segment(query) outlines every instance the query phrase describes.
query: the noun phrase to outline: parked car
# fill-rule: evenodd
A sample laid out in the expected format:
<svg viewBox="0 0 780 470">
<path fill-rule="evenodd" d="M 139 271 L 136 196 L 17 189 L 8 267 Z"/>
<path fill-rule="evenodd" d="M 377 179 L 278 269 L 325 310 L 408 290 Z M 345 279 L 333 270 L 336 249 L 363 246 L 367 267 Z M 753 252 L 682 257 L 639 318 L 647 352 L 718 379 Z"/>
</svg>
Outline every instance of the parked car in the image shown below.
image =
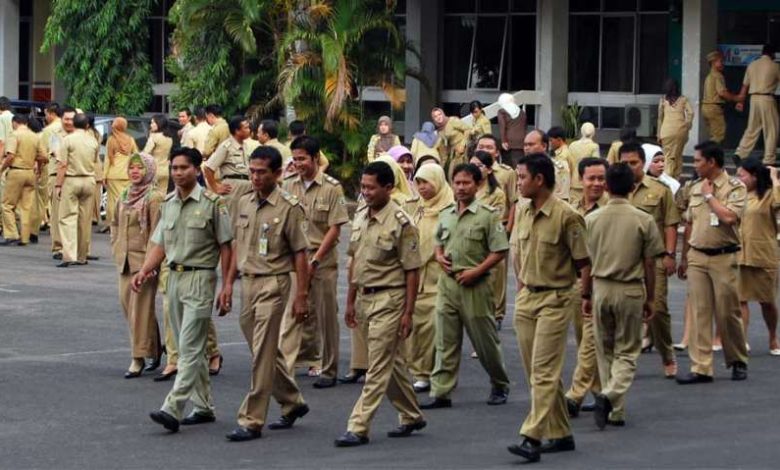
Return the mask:
<svg viewBox="0 0 780 470">
<path fill-rule="evenodd" d="M 41 128 L 45 126 L 45 109 L 48 103 L 35 101 L 21 100 L 11 100 L 11 111 L 15 114 L 26 114 L 29 118 L 34 119 L 40 124 Z"/>
</svg>

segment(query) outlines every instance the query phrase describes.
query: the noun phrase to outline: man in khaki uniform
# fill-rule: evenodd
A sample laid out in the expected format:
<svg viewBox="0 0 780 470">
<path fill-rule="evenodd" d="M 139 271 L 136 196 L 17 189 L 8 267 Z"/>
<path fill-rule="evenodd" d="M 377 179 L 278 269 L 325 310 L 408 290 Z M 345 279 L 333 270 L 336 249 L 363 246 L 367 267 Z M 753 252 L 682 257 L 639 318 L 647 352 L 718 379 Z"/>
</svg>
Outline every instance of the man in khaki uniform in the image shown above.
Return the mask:
<svg viewBox="0 0 780 470">
<path fill-rule="evenodd" d="M 706 55 L 707 60 L 710 65 L 710 71 L 705 80 L 703 89 L 702 110 L 702 116 L 709 130 L 710 139 L 718 144 L 722 144 L 726 134 L 726 126 L 723 108 L 727 101 L 737 102 L 737 95 L 732 94 L 726 87 L 725 78 L 723 74 L 724 66 L 722 53 L 719 51 L 713 51 Z"/>
<path fill-rule="evenodd" d="M 452 407 L 451 394 L 457 384 L 464 328 L 473 345 L 482 366 L 490 378 L 491 390 L 487 405 L 501 405 L 506 403 L 509 390 L 509 379 L 505 369 L 498 335 L 494 323 L 495 298 L 490 273 L 505 257 L 509 247 L 500 212 L 476 200 L 476 196 L 482 176 L 481 170 L 473 164 L 460 164 L 453 169 L 453 184 L 456 203 L 441 211 L 435 239 L 435 256 L 443 271 L 438 281 L 436 307 L 435 365 L 431 377 L 431 396 L 435 399 L 421 407 L 425 409 Z"/>
<path fill-rule="evenodd" d="M 181 142 L 182 146 L 185 147 L 196 148 L 202 153 L 204 153 L 206 148 L 207 142 L 211 128 L 207 120 L 206 113 L 203 108 L 196 108 L 195 113 L 195 117 L 196 125 L 186 132 L 183 136 Z"/>
<path fill-rule="evenodd" d="M 747 127 L 735 153 L 738 158 L 746 158 L 753 149 L 762 131 L 764 140 L 764 152 L 763 163 L 769 165 L 775 163 L 778 131 L 780 124 L 775 94 L 780 81 L 780 65 L 774 61 L 775 47 L 767 43 L 763 48 L 761 57 L 748 65 L 738 98 L 737 111 L 743 111 L 745 97 L 750 94 L 750 109 Z"/>
<path fill-rule="evenodd" d="M 337 380 L 339 349 L 339 327 L 337 293 L 338 265 L 338 253 L 336 249 L 341 226 L 349 220 L 343 191 L 339 181 L 319 171 L 317 159 L 320 152 L 319 142 L 314 137 L 304 136 L 292 141 L 291 148 L 297 171 L 297 175 L 284 181 L 283 188 L 298 199 L 305 212 L 305 230 L 308 240 L 307 259 L 310 299 L 310 310 L 316 314 L 322 343 L 322 364 L 320 378 L 312 385 L 316 388 L 328 388 L 336 385 Z M 294 375 L 295 363 L 302 345 L 303 325 L 286 318 L 283 327 L 281 347 L 287 363 L 288 373 Z"/>
<path fill-rule="evenodd" d="M 253 190 L 241 197 L 234 225 L 235 239 L 230 271 L 226 283 L 229 287 L 240 272 L 241 278 L 241 312 L 239 323 L 252 355 L 251 387 L 238 412 L 238 427 L 226 436 L 228 440 L 236 442 L 259 438 L 267 417 L 269 401 L 272 395 L 281 405 L 282 417 L 269 425 L 270 429 L 288 429 L 309 410 L 292 375 L 288 371 L 279 344 L 282 319 L 291 288 L 290 275 L 294 270 L 298 281 L 291 314 L 296 322 L 303 322 L 309 317 L 308 281 L 306 252 L 307 240 L 303 228 L 305 217 L 303 209 L 295 196 L 279 188 L 277 182 L 281 173 L 282 157 L 274 148 L 260 147 L 253 152 L 249 164 Z"/>
<path fill-rule="evenodd" d="M 212 127 L 209 131 L 205 146 L 205 150 L 202 154 L 204 160 L 209 158 L 216 150 L 219 145 L 231 136 L 228 122 L 222 116 L 222 109 L 219 105 L 213 104 L 205 108 L 207 123 Z"/>
<path fill-rule="evenodd" d="M 555 171 L 555 187 L 553 193 L 557 198 L 569 202 L 571 199 L 571 184 L 572 180 L 571 173 L 571 168 L 567 161 L 561 159 L 551 158 Z M 534 129 L 527 134 L 524 141 L 524 154 L 527 155 L 534 153 L 540 153 L 548 155 L 549 138 L 547 134 L 539 129 Z"/>
<path fill-rule="evenodd" d="M 218 195 L 205 189 L 196 182 L 202 160 L 200 153 L 191 147 L 173 150 L 171 157 L 171 175 L 175 184 L 175 190 L 168 194 L 162 209 L 160 220 L 151 238 L 152 243 L 141 270 L 135 275 L 131 283 L 137 292 L 145 281 L 154 276 L 164 259 L 169 263 L 170 273 L 167 285 L 167 298 L 171 322 L 180 355 L 176 379 L 160 410 L 150 413 L 151 420 L 176 433 L 180 426 L 215 422 L 205 350 L 208 325 L 215 302 L 217 283 L 216 266 L 221 262 L 223 279 L 228 280 L 231 261 L 231 222 L 225 203 Z M 225 315 L 231 308 L 232 287 L 224 281 L 217 303 L 220 315 Z M 188 400 L 193 402 L 193 411 L 188 417 L 181 419 Z"/>
<path fill-rule="evenodd" d="M 621 130 L 620 139 L 612 142 L 608 150 L 607 159 L 608 164 L 611 165 L 620 161 L 619 154 L 620 147 L 625 143 L 637 140 L 636 129 L 634 128 L 626 127 Z"/>
<path fill-rule="evenodd" d="M 47 160 L 48 164 L 42 167 L 41 171 L 47 174 L 48 182 L 50 219 L 49 223 L 51 239 L 51 250 L 53 259 L 62 259 L 62 246 L 59 222 L 59 199 L 56 193 L 57 164 L 55 151 L 59 149 L 65 137 L 74 131 L 73 122 L 75 115 L 75 109 L 67 107 L 62 109 L 54 102 L 47 107 L 46 116 L 48 124 L 44 129 L 39 140 L 38 158 Z"/>
<path fill-rule="evenodd" d="M 573 174 L 579 171 L 576 162 L 570 151 L 566 141 L 566 137 L 564 129 L 558 126 L 554 126 L 548 130 L 547 135 L 549 142 L 549 146 L 553 152 L 552 158 L 556 168 L 556 190 L 554 194 L 560 199 L 568 202 L 570 199 L 571 183 L 574 177 Z M 567 175 L 565 169 L 569 170 Z"/>
<path fill-rule="evenodd" d="M 5 148 L 7 141 L 10 137 L 13 130 L 12 123 L 13 114 L 10 110 L 10 100 L 4 96 L 0 96 L 0 159 L 4 158 L 5 154 Z M 0 201 L 2 201 L 4 185 L 4 176 L 3 172 L 0 172 Z M 2 217 L 0 217 L 0 234 L 2 231 Z"/>
<path fill-rule="evenodd" d="M 641 351 L 643 317 L 647 319 L 653 316 L 653 297 L 655 277 L 655 261 L 665 250 L 653 216 L 631 205 L 627 198 L 634 187 L 634 176 L 628 164 L 619 163 L 610 167 L 607 173 L 607 185 L 610 197 L 606 206 L 586 216 L 587 246 L 593 264 L 582 283 L 593 284 L 593 304 L 590 299 L 583 299 L 583 314 L 593 315 L 595 322 L 594 333 L 602 390 L 596 397 L 594 416 L 598 429 L 603 429 L 607 423 L 620 426 L 624 425 L 624 397 L 633 382 L 637 360 Z M 631 147 L 633 143 L 626 143 L 621 148 L 621 155 Z"/>
<path fill-rule="evenodd" d="M 2 211 L 4 232 L 2 245 L 27 245 L 30 241 L 31 225 L 33 205 L 35 190 L 35 174 L 34 170 L 36 163 L 38 136 L 27 127 L 28 119 L 26 115 L 17 115 L 12 118 L 13 131 L 6 141 L 4 158 L 0 167 L 0 175 L 7 169 L 6 184 L 2 199 Z M 20 216 L 21 230 L 17 227 L 16 216 L 17 208 Z"/>
<path fill-rule="evenodd" d="M 656 266 L 654 287 L 655 291 L 647 296 L 655 300 L 654 312 L 648 323 L 652 343 L 661 356 L 665 376 L 670 379 L 675 377 L 677 373 L 676 359 L 671 336 L 671 319 L 667 303 L 668 291 L 667 277 L 676 273 L 676 262 L 677 230 L 680 218 L 672 193 L 669 187 L 644 172 L 646 156 L 642 147 L 637 142 L 627 142 L 621 146 L 619 153 L 620 161 L 629 165 L 634 174 L 635 186 L 628 199 L 632 205 L 651 215 L 656 223 L 658 231 L 663 237 L 665 249 L 662 257 L 656 260 Z"/>
<path fill-rule="evenodd" d="M 93 198 L 96 187 L 96 180 L 101 180 L 98 151 L 100 146 L 91 133 L 87 132 L 88 118 L 83 114 L 76 114 L 73 120 L 75 131 L 64 138 L 57 152 L 57 172 L 55 188 L 55 194 L 59 201 L 59 224 L 62 241 L 62 262 L 56 266 L 64 268 L 77 264 L 82 265 L 87 264 L 87 257 L 90 251 Z"/>
<path fill-rule="evenodd" d="M 177 133 L 178 133 L 179 141 L 183 143 L 187 137 L 188 132 L 192 130 L 194 126 L 192 122 L 192 115 L 191 111 L 188 107 L 184 107 L 178 111 L 177 118 L 179 125 L 181 126 Z"/>
<path fill-rule="evenodd" d="M 278 133 L 279 131 L 277 122 L 269 119 L 262 121 L 258 127 L 257 134 L 258 140 L 261 145 L 274 147 L 279 151 L 282 156 L 284 161 L 288 161 L 293 157 L 289 147 L 278 141 Z"/>
<path fill-rule="evenodd" d="M 499 162 L 500 154 L 500 143 L 495 136 L 488 134 L 479 137 L 476 146 L 476 151 L 486 151 L 493 157 L 494 163 L 492 168 L 494 174 L 506 196 L 506 209 L 503 223 L 507 229 L 507 233 L 511 233 L 512 227 L 514 222 L 515 204 L 517 197 L 517 176 L 515 170 L 508 165 Z M 496 283 L 502 288 L 498 296 L 495 314 L 498 328 L 500 331 L 506 310 L 506 285 L 508 270 L 508 264 L 505 258 L 492 271 L 492 275 L 497 277 Z"/>
<path fill-rule="evenodd" d="M 385 394 L 399 413 L 400 426 L 388 433 L 388 437 L 406 437 L 426 426 L 409 378 L 402 350 L 403 341 L 410 335 L 419 279 L 418 271 L 422 263 L 419 253 L 419 234 L 406 213 L 390 197 L 394 184 L 394 173 L 388 164 L 380 161 L 371 163 L 365 168 L 361 177 L 361 193 L 367 205 L 354 216 L 348 253 L 353 260 L 349 270 L 349 283 L 345 321 L 349 328 L 362 328 L 368 341 L 369 365 L 364 386 L 350 416 L 346 432 L 335 441 L 336 447 L 351 447 L 367 444 L 371 422 Z"/>
<path fill-rule="evenodd" d="M 565 393 L 568 414 L 570 418 L 578 417 L 581 407 L 584 412 L 593 405 L 582 405 L 585 396 L 589 391 L 595 395 L 601 391 L 601 386 L 599 378 L 594 336 L 594 323 L 591 315 L 584 319 L 582 312 L 582 302 L 579 295 L 582 283 L 579 279 L 575 286 L 575 290 L 572 301 L 572 313 L 574 321 L 575 337 L 577 344 L 577 360 L 569 390 Z M 606 192 L 606 173 L 608 165 L 604 159 L 591 157 L 587 157 L 580 161 L 578 170 L 583 187 L 583 196 L 573 209 L 583 217 L 605 206 L 608 200 Z"/>
<path fill-rule="evenodd" d="M 712 352 L 712 320 L 714 316 L 721 335 L 724 357 L 727 366 L 732 368 L 732 380 L 745 380 L 747 376 L 747 355 L 745 335 L 741 318 L 737 288 L 737 253 L 740 249 L 739 224 L 746 205 L 747 192 L 743 183 L 736 178 L 730 178 L 723 168 L 724 158 L 722 149 L 714 142 L 708 141 L 695 146 L 694 168 L 701 179 L 691 186 L 687 220 L 689 229 L 685 231 L 690 249 L 682 255 L 682 269 L 687 271 L 689 294 L 693 318 L 690 324 L 689 345 L 688 349 L 691 362 L 691 373 L 676 380 L 681 384 L 704 383 L 712 382 L 714 374 Z"/>
<path fill-rule="evenodd" d="M 220 144 L 206 162 L 204 169 L 205 179 L 209 187 L 225 198 L 231 217 L 235 218 L 238 202 L 241 196 L 251 191 L 247 166 L 247 156 L 244 143 L 250 134 L 250 128 L 248 120 L 242 116 L 236 116 L 231 119 L 229 126 L 231 136 Z M 221 183 L 216 181 L 217 171 L 220 175 Z"/>
<path fill-rule="evenodd" d="M 567 333 L 571 319 L 571 308 L 578 271 L 583 272 L 582 297 L 590 299 L 591 285 L 586 281 L 590 262 L 586 248 L 583 219 L 569 205 L 552 195 L 555 185 L 554 164 L 544 153 L 528 154 L 518 162 L 518 187 L 522 196 L 530 202 L 519 209 L 513 237 L 515 245 L 518 292 L 515 310 L 515 330 L 523 361 L 526 380 L 530 385 L 531 408 L 520 431 L 523 442 L 509 446 L 509 451 L 531 462 L 540 460 L 540 453 L 574 450 L 575 446 L 569 423 L 561 376 L 565 353 Z M 550 440 L 542 446 L 543 437 Z"/>
</svg>

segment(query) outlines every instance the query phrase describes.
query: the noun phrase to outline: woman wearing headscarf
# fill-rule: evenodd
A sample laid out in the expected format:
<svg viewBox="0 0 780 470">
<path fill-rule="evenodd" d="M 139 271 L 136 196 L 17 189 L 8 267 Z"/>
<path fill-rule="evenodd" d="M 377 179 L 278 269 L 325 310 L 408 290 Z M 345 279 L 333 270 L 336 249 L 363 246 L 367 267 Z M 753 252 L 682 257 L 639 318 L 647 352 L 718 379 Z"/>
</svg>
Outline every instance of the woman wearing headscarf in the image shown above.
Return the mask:
<svg viewBox="0 0 780 470">
<path fill-rule="evenodd" d="M 674 196 L 680 188 L 680 184 L 681 183 L 664 172 L 666 163 L 666 159 L 661 147 L 651 144 L 643 144 L 642 148 L 646 156 L 646 160 L 644 168 L 645 173 L 657 179 L 669 187 Z"/>
<path fill-rule="evenodd" d="M 475 145 L 480 136 L 490 134 L 492 133 L 490 119 L 488 119 L 484 112 L 482 102 L 475 100 L 469 104 L 469 109 L 472 119 L 472 128 L 470 134 L 470 140 L 473 146 Z"/>
<path fill-rule="evenodd" d="M 156 170 L 156 161 L 151 155 L 134 153 L 129 159 L 127 170 L 129 185 L 121 194 L 111 220 L 111 240 L 112 250 L 119 277 L 118 283 L 119 299 L 129 327 L 132 362 L 124 377 L 129 379 L 140 376 L 144 370 L 145 358 L 153 358 L 153 363 L 146 368 L 148 372 L 159 367 L 162 348 L 160 344 L 159 331 L 155 313 L 156 283 L 154 279 L 144 284 L 138 293 L 131 288 L 131 279 L 141 268 L 145 259 L 151 236 L 159 220 L 163 195 L 155 190 Z"/>
<path fill-rule="evenodd" d="M 516 103 L 512 94 L 504 93 L 499 96 L 498 101 L 500 108 L 497 114 L 502 150 L 504 154 L 504 162 L 514 168 L 516 163 L 524 154 L 523 147 L 526 133 L 527 117 L 525 113 Z"/>
<path fill-rule="evenodd" d="M 581 160 L 588 157 L 600 158 L 599 146 L 594 140 L 596 129 L 594 125 L 588 121 L 582 124 L 580 131 L 581 135 L 579 140 L 572 142 L 569 146 L 569 151 L 575 168 L 571 169 L 572 174 L 570 192 L 570 204 L 576 207 L 582 197 L 583 187 L 577 169 Z"/>
<path fill-rule="evenodd" d="M 401 144 L 399 137 L 392 133 L 392 121 L 390 117 L 386 116 L 381 116 L 378 120 L 377 129 L 377 133 L 372 136 L 369 142 L 367 150 L 367 160 L 369 163 L 375 160 L 380 154 L 385 153 L 391 148 Z"/>
<path fill-rule="evenodd" d="M 418 194 L 416 190 L 416 185 L 414 180 L 415 166 L 414 158 L 410 150 L 404 146 L 400 145 L 391 148 L 388 153 L 401 168 L 415 198 Z"/>
<path fill-rule="evenodd" d="M 441 141 L 433 122 L 427 121 L 421 126 L 421 131 L 414 134 L 410 150 L 416 163 L 423 155 L 430 155 L 437 156 L 441 161 L 441 156 L 439 152 L 441 145 Z"/>
<path fill-rule="evenodd" d="M 658 111 L 658 134 L 657 139 L 659 144 L 663 147 L 663 151 L 666 158 L 666 173 L 676 179 L 680 177 L 682 170 L 682 153 L 688 139 L 693 120 L 693 110 L 687 98 L 681 95 L 677 81 L 669 78 L 664 84 L 664 95 L 659 102 Z"/>
<path fill-rule="evenodd" d="M 469 126 L 458 118 L 453 116 L 447 116 L 441 108 L 436 107 L 432 109 L 431 116 L 438 133 L 441 138 L 440 147 L 440 153 L 442 156 L 442 164 L 445 168 L 448 176 L 448 180 L 451 181 L 454 168 L 459 164 L 466 162 L 466 155 L 468 140 L 468 136 L 471 129 Z"/>
<path fill-rule="evenodd" d="M 150 125 L 150 133 L 143 152 L 150 154 L 154 157 L 157 165 L 157 178 L 154 189 L 164 194 L 167 193 L 169 178 L 169 158 L 171 150 L 173 146 L 173 140 L 169 133 L 168 121 L 166 116 L 162 114 L 153 115 Z"/>
<path fill-rule="evenodd" d="M 412 218 L 420 233 L 419 252 L 423 264 L 419 274 L 420 280 L 413 318 L 412 332 L 406 343 L 408 368 L 415 381 L 413 385 L 416 392 L 420 393 L 430 390 L 430 376 L 434 367 L 435 308 L 437 293 L 437 285 L 442 269 L 435 259 L 435 235 L 439 213 L 454 203 L 453 192 L 447 183 L 444 171 L 439 165 L 424 165 L 416 173 L 414 179 L 420 193 L 420 199 L 416 208 L 412 213 Z"/>
<path fill-rule="evenodd" d="M 130 183 L 127 172 L 130 156 L 138 152 L 136 141 L 127 133 L 128 121 L 123 117 L 119 116 L 114 119 L 111 126 L 111 132 L 107 140 L 106 147 L 105 165 L 106 169 L 104 173 L 105 177 L 107 193 L 106 220 L 110 223 L 114 218 L 114 214 L 119 197 Z"/>
<path fill-rule="evenodd" d="M 417 197 L 412 189 L 409 181 L 406 177 L 404 172 L 395 160 L 388 154 L 381 154 L 376 160 L 388 164 L 391 168 L 393 172 L 395 183 L 390 198 L 405 210 L 410 213 L 416 203 Z"/>
<path fill-rule="evenodd" d="M 769 353 L 774 356 L 780 356 L 780 344 L 777 339 L 778 310 L 776 301 L 778 280 L 777 269 L 780 261 L 778 257 L 777 238 L 778 230 L 777 217 L 780 212 L 780 182 L 775 168 L 767 168 L 757 157 L 750 157 L 742 161 L 736 175 L 745 185 L 748 191 L 747 204 L 740 226 L 740 237 L 742 241 L 742 250 L 738 253 L 740 306 L 745 330 L 747 330 L 750 316 L 748 302 L 754 301 L 759 303 L 769 334 Z"/>
</svg>

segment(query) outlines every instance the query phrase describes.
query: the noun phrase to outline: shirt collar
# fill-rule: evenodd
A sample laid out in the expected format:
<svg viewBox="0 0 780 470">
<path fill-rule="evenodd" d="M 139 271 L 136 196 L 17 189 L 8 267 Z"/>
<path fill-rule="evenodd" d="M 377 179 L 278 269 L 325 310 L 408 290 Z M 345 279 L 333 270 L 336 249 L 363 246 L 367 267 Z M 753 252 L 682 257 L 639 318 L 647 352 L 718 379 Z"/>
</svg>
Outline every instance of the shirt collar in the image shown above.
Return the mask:
<svg viewBox="0 0 780 470">
<path fill-rule="evenodd" d="M 381 224 L 385 224 L 395 211 L 395 206 L 397 206 L 392 199 L 382 208 L 382 209 L 373 215 L 368 218 L 373 219 L 377 222 Z M 368 210 L 370 211 L 370 207 Z"/>
<path fill-rule="evenodd" d="M 178 190 L 176 190 L 176 198 L 183 203 L 188 199 L 192 199 L 199 203 L 203 191 L 203 187 L 199 184 L 196 184 L 195 186 L 188 196 L 183 200 L 181 198 Z"/>
<path fill-rule="evenodd" d="M 535 212 L 535 214 L 541 213 L 548 217 L 549 217 L 552 211 L 556 198 L 554 195 L 550 195 L 550 196 L 540 209 Z M 529 203 L 528 207 L 533 213 L 532 203 Z"/>
<path fill-rule="evenodd" d="M 267 203 L 273 206 L 277 205 L 280 194 L 278 186 L 277 186 L 268 197 L 264 200 L 263 204 Z M 252 191 L 251 200 L 257 205 L 259 205 L 261 201 L 258 197 L 258 193 L 256 191 Z"/>
<path fill-rule="evenodd" d="M 718 188 L 722 186 L 728 181 L 729 177 L 725 170 L 723 170 L 719 176 L 713 181 L 714 186 Z"/>
<path fill-rule="evenodd" d="M 625 198 L 611 198 L 607 201 L 607 205 L 622 205 L 629 204 L 629 201 Z"/>
</svg>

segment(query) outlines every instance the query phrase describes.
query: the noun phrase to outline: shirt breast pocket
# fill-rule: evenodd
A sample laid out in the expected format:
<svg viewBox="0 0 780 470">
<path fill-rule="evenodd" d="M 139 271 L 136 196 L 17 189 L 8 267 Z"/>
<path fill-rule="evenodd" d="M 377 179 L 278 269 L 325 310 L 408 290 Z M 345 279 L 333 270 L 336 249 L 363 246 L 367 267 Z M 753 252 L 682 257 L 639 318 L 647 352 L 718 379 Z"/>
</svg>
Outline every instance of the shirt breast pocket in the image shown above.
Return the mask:
<svg viewBox="0 0 780 470">
<path fill-rule="evenodd" d="M 243 218 L 239 217 L 236 223 L 236 240 L 240 242 L 249 239 L 249 217 Z"/>
<path fill-rule="evenodd" d="M 163 238 L 165 244 L 170 244 L 175 243 L 175 221 L 172 220 L 168 221 L 164 221 L 163 230 Z"/>
<path fill-rule="evenodd" d="M 208 233 L 209 219 L 198 217 L 194 217 L 186 221 L 186 240 L 188 243 L 199 244 L 205 244 L 208 240 Z"/>
<path fill-rule="evenodd" d="M 311 218 L 313 222 L 320 224 L 323 223 L 327 223 L 329 214 L 330 207 L 326 204 L 315 204 L 313 207 Z"/>
<path fill-rule="evenodd" d="M 383 264 L 387 264 L 392 259 L 395 252 L 395 248 L 394 239 L 389 235 L 381 235 L 376 239 L 376 243 L 368 250 L 368 260 Z"/>
<path fill-rule="evenodd" d="M 538 252 L 540 259 L 544 259 L 550 256 L 556 256 L 560 250 L 559 244 L 561 233 L 559 229 L 554 230 L 547 230 L 541 231 L 538 235 Z"/>
</svg>

